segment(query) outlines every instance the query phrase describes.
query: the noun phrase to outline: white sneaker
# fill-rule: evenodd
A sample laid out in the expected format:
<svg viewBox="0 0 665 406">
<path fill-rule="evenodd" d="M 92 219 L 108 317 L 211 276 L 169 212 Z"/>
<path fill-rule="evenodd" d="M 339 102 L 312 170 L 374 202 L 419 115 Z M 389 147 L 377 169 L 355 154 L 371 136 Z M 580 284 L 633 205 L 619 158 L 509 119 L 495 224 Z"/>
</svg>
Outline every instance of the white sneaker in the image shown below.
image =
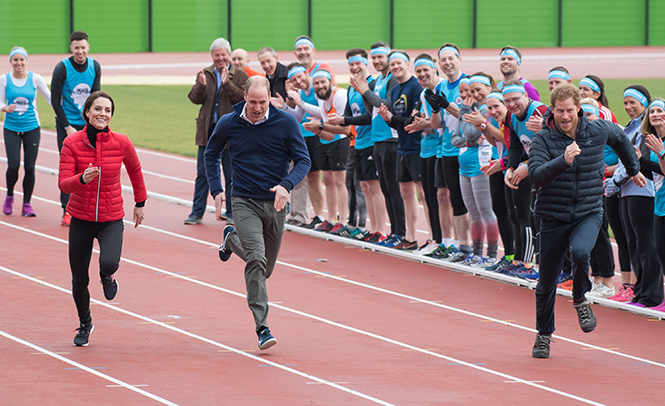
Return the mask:
<svg viewBox="0 0 665 406">
<path fill-rule="evenodd" d="M 417 251 L 414 253 L 421 255 L 425 255 L 431 253 L 436 249 L 438 248 L 439 244 L 436 244 L 438 243 L 432 241 L 428 241 L 428 243 L 427 243 Z"/>
<path fill-rule="evenodd" d="M 586 295 L 594 297 L 604 298 L 608 298 L 616 294 L 615 287 L 609 287 L 602 283 L 596 284 L 592 282 L 593 287 Z"/>
</svg>

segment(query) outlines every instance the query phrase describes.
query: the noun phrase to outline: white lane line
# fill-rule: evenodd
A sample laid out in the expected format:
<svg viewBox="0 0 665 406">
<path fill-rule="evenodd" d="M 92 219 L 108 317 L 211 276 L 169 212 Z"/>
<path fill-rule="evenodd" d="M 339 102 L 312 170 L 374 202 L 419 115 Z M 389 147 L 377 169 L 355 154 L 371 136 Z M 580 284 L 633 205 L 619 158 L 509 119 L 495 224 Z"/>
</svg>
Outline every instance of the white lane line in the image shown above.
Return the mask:
<svg viewBox="0 0 665 406">
<path fill-rule="evenodd" d="M 513 381 L 517 381 L 536 388 L 590 404 L 599 405 L 599 403 L 535 383 L 497 371 L 428 350 L 372 333 L 314 315 L 271 302 L 268 302 L 270 306 L 320 322 L 379 340 L 414 351 L 446 360 L 464 366 L 472 368 Z M 122 257 L 121 260 L 134 265 L 162 273 L 223 292 L 240 298 L 247 299 L 245 294 L 234 291 L 156 267 Z M 401 297 L 410 298 L 425 303 L 430 303 L 457 312 L 515 327 L 535 333 L 535 330 L 489 317 L 416 298 L 379 288 L 375 290 Z M 645 360 L 588 344 L 583 345 L 618 355 L 665 367 L 665 364 L 658 364 L 653 361 Z M 42 233 L 16 226 L 0 221 L 0 224 L 5 224 L 17 229 L 41 236 Z M 67 244 L 67 241 L 52 236 L 44 235 L 53 240 Z M 340 278 L 338 279 L 360 286 L 364 284 Z M 561 339 L 579 344 L 583 343 L 561 337 Z M 286 264 L 298 269 L 306 270 L 307 268 Z M 39 281 L 38 279 L 25 275 L 31 280 Z M 24 274 L 14 273 L 20 277 Z M 160 326 L 165 324 L 159 321 Z M 8 269 L 1 266 L 0 269 Z M 98 302 L 102 304 L 107 305 L 106 303 Z M 176 329 L 175 327 L 167 326 L 171 328 Z"/>
<path fill-rule="evenodd" d="M 234 353 L 299 376 L 318 383 L 329 386 L 355 396 L 386 406 L 394 406 L 393 404 L 335 383 L 272 361 L 266 358 L 256 356 L 235 348 L 176 327 L 167 323 L 161 322 L 119 307 L 112 304 L 107 303 L 91 298 L 91 302 L 105 307 L 128 316 L 142 320 L 151 324 L 155 324 L 175 332 L 189 337 L 212 345 Z M 19 276 L 31 281 L 67 294 L 71 296 L 71 291 L 61 287 L 21 273 L 0 265 L 0 270 Z M 112 380 L 115 384 L 122 384 L 122 381 Z M 235 292 L 232 293 L 239 295 Z"/>
<path fill-rule="evenodd" d="M 28 347 L 66 363 L 94 375 L 116 384 L 112 386 L 122 387 L 128 389 L 166 405 L 179 406 L 176 404 L 144 390 L 136 388 L 140 385 L 131 385 L 120 380 L 105 374 L 53 352 L 0 330 L 0 335 L 15 342 Z M 45 282 L 42 284 L 52 287 L 56 287 Z M 17 275 L 22 275 L 22 274 L 11 271 Z M 0 266 L 4 270 L 8 269 Z M 39 281 L 37 278 L 33 280 Z M 105 385 L 108 387 L 112 385 Z"/>
</svg>

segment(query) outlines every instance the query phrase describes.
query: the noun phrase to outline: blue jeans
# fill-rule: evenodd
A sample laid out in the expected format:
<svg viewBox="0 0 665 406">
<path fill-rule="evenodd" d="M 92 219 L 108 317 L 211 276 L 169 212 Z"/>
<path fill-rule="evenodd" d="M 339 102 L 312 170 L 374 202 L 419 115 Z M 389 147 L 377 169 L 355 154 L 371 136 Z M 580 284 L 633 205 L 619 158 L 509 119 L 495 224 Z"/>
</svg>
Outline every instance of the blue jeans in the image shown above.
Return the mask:
<svg viewBox="0 0 665 406">
<path fill-rule="evenodd" d="M 585 293 L 591 289 L 591 283 L 588 277 L 590 254 L 596 242 L 599 230 L 602 223 L 602 213 L 598 212 L 569 222 L 546 219 L 541 219 L 540 234 L 540 263 L 539 280 L 536 290 L 537 331 L 543 334 L 551 334 L 555 331 L 554 320 L 554 308 L 558 278 L 561 271 L 566 253 L 570 247 L 571 258 L 572 256 L 573 293 L 573 299 L 576 304 L 585 300 Z"/>
<path fill-rule="evenodd" d="M 206 146 L 199 146 L 197 156 L 197 176 L 195 182 L 195 186 L 192 210 L 190 215 L 201 217 L 205 214 L 209 189 L 206 173 L 204 155 Z M 228 149 L 224 149 L 221 158 L 223 174 L 225 181 L 224 190 L 225 188 L 226 210 L 226 216 L 232 219 L 231 196 L 231 183 L 232 173 L 231 160 Z"/>
</svg>

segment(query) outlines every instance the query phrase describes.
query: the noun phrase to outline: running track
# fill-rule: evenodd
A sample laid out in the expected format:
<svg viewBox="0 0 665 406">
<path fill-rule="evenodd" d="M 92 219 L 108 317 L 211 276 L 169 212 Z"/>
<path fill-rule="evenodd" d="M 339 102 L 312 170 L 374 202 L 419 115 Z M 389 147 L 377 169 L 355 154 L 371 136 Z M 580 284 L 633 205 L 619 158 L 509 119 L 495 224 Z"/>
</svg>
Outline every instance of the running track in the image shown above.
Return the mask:
<svg viewBox="0 0 665 406">
<path fill-rule="evenodd" d="M 594 333 L 582 334 L 569 298 L 557 297 L 557 330 L 550 360 L 533 360 L 530 353 L 535 335 L 533 290 L 287 231 L 277 267 L 268 285 L 271 302 L 270 326 L 280 343 L 266 352 L 257 351 L 252 319 L 244 297 L 243 264 L 236 256 L 222 265 L 216 254 L 223 225 L 207 214 L 204 226 L 183 226 L 189 208 L 161 200 L 166 196 L 189 200 L 195 160 L 139 149 L 148 189 L 164 196 L 147 201 L 145 226 L 134 229 L 128 222 L 119 277 L 120 291 L 115 301 L 105 302 L 97 276 L 95 258 L 91 270 L 92 313 L 95 326 L 89 347 L 75 348 L 71 344 L 78 321 L 69 291 L 70 279 L 67 257 L 67 229 L 59 225 L 60 215 L 56 177 L 43 171 L 57 167 L 55 134 L 43 130 L 34 202 L 39 217 L 1 216 L 2 254 L 0 265 L 0 346 L 4 367 L 0 369 L 3 404 L 72 404 L 283 405 L 373 405 L 508 404 L 512 405 L 623 404 L 658 405 L 664 400 L 665 353 L 662 349 L 664 323 L 643 316 L 595 305 L 599 325 Z M 126 211 L 131 214 L 132 197 L 125 193 Z"/>
</svg>

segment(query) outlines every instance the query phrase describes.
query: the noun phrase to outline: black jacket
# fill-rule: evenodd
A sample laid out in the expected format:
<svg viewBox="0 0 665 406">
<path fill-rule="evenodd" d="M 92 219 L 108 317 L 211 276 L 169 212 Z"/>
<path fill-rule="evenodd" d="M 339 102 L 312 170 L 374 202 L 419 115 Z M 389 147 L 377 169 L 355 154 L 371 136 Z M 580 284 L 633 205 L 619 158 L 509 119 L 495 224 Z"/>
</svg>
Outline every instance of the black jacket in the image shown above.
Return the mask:
<svg viewBox="0 0 665 406">
<path fill-rule="evenodd" d="M 604 145 L 610 145 L 624 164 L 629 175 L 634 176 L 639 172 L 640 166 L 631 142 L 617 125 L 605 120 L 597 120 L 590 122 L 581 112 L 575 140 L 582 152 L 574 158 L 571 166 L 564 159 L 565 150 L 574 140 L 559 131 L 555 124 L 553 115 L 547 118 L 547 127 L 537 133 L 534 137 L 529 156 L 528 167 L 532 183 L 537 189 L 537 196 L 534 213 L 542 218 L 570 222 L 593 213 L 602 212 L 603 179 L 604 167 Z"/>
<path fill-rule="evenodd" d="M 287 79 L 287 71 L 286 66 L 277 61 L 277 63 L 273 77 L 268 79 L 270 83 L 271 91 L 271 96 L 275 98 L 278 93 L 285 99 L 287 98 L 285 83 Z"/>
</svg>

